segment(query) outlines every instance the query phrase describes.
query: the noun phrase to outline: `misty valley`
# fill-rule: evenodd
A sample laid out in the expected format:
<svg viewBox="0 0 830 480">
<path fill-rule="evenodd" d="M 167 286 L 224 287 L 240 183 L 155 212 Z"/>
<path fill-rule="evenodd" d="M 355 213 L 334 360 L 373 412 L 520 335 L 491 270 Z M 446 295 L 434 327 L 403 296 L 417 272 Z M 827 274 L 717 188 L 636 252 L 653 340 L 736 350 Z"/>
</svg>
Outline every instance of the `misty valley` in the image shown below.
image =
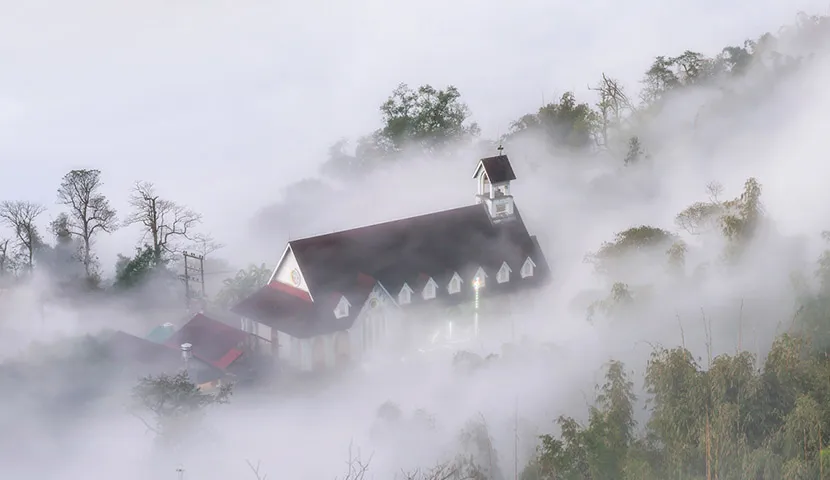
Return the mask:
<svg viewBox="0 0 830 480">
<path fill-rule="evenodd" d="M 0 479 L 152 479 L 649 480 L 830 480 L 830 219 L 825 144 L 819 143 L 830 98 L 824 86 L 829 79 L 830 16 L 799 14 L 791 25 L 709 54 L 687 50 L 653 58 L 638 85 L 629 85 L 607 73 L 589 84 L 590 99 L 570 91 L 509 123 L 500 135 L 484 135 L 459 87 L 399 84 L 380 105 L 377 130 L 332 144 L 315 173 L 271 192 L 269 205 L 249 211 L 223 206 L 222 216 L 247 219 L 246 228 L 211 229 L 209 215 L 178 199 L 184 192 L 162 186 L 165 172 L 149 170 L 125 192 L 108 188 L 120 175 L 104 166 L 71 168 L 49 188 L 51 203 L 0 195 L 0 393 Z M 131 242 L 116 257 L 103 248 L 119 234 Z M 229 177 L 200 183 L 200 190 L 236 182 Z"/>
</svg>

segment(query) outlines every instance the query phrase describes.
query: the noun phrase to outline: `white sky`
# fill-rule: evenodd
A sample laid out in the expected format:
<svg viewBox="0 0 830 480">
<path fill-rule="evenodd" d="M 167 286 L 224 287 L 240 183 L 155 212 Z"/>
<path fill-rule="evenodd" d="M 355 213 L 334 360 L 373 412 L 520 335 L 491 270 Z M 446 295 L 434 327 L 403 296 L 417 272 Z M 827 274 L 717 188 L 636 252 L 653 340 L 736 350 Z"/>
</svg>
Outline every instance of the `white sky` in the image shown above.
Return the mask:
<svg viewBox="0 0 830 480">
<path fill-rule="evenodd" d="M 371 0 L 329 2 L 144 0 L 140 2 L 0 0 L 0 198 L 38 201 L 50 206 L 50 215 L 55 215 L 54 194 L 63 173 L 73 168 L 101 168 L 111 200 L 121 211 L 132 181 L 152 180 L 165 195 L 205 213 L 206 227 L 226 242 L 234 240 L 227 233 L 248 219 L 254 208 L 278 199 L 278 187 L 315 172 L 328 146 L 340 136 L 358 136 L 379 126 L 377 107 L 398 83 L 456 84 L 488 137 L 503 133 L 510 121 L 571 89 L 579 94 L 604 71 L 633 85 L 656 54 L 672 55 L 688 48 L 715 54 L 722 48 L 794 21 L 796 11 L 826 12 L 826 0 L 732 0 L 687 2 L 586 0 L 569 3 L 554 1 L 475 2 L 471 0 L 402 2 Z M 102 260 L 110 263 L 117 252 L 130 252 L 136 232 L 125 231 L 99 241 Z"/>
</svg>

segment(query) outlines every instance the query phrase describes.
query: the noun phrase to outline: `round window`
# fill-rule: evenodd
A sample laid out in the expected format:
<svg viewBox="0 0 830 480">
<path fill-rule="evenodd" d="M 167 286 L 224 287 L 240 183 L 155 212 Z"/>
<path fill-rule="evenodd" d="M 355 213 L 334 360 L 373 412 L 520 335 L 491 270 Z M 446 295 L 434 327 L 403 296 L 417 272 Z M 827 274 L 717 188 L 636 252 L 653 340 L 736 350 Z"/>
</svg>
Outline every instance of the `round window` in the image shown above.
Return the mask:
<svg viewBox="0 0 830 480">
<path fill-rule="evenodd" d="M 301 279 L 299 271 L 297 269 L 293 269 L 291 272 L 291 279 L 292 283 L 296 286 L 299 286 L 301 282 Z"/>
<path fill-rule="evenodd" d="M 369 303 L 370 308 L 375 308 L 377 307 L 379 303 L 377 299 L 376 298 L 372 298 Z"/>
</svg>

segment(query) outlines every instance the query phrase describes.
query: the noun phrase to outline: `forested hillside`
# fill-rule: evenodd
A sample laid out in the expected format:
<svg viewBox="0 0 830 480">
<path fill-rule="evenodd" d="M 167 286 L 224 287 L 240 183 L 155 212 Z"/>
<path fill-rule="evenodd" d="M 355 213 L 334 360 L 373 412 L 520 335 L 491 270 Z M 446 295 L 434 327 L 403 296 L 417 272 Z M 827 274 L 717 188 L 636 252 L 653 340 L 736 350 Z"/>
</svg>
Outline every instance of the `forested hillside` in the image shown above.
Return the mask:
<svg viewBox="0 0 830 480">
<path fill-rule="evenodd" d="M 723 185 L 717 177 L 701 187 L 699 200 L 674 213 L 674 225 L 631 224 L 626 230 L 606 232 L 608 242 L 585 246 L 584 255 L 604 289 L 604 297 L 590 301 L 583 321 L 630 331 L 658 324 L 678 332 L 675 344 L 654 346 L 642 376 L 620 360 L 610 361 L 585 415 L 586 423 L 564 415 L 536 428 L 544 433 L 533 460 L 519 469 L 522 480 L 680 479 L 830 479 L 830 322 L 830 249 L 800 268 L 796 259 L 807 254 L 794 239 L 780 233 L 764 205 L 765 184 L 777 180 L 750 174 L 737 185 Z M 654 59 L 638 90 L 624 85 L 609 72 L 590 82 L 595 98 L 578 98 L 571 92 L 512 121 L 502 138 L 483 139 L 468 106 L 457 88 L 400 85 L 380 107 L 380 127 L 360 138 L 335 142 L 316 177 L 286 187 L 279 202 L 262 210 L 252 220 L 252 235 L 267 231 L 276 237 L 312 227 L 306 212 L 349 208 L 348 193 L 386 173 L 427 160 L 451 169 L 475 155 L 494 154 L 499 143 L 541 184 L 567 181 L 543 176 L 564 162 L 576 169 L 600 168 L 612 174 L 612 189 L 592 184 L 585 187 L 605 191 L 620 189 L 639 172 L 669 171 L 671 160 L 684 145 L 695 145 L 698 153 L 717 149 L 721 133 L 752 119 L 753 109 L 793 85 L 791 81 L 828 61 L 830 17 L 801 15 L 794 24 L 718 52 L 669 52 Z M 61 295 L 97 299 L 140 295 L 142 308 L 149 301 L 172 307 L 182 302 L 175 264 L 184 249 L 220 257 L 222 232 L 199 232 L 200 214 L 160 193 L 144 178 L 128 193 L 130 212 L 116 212 L 100 192 L 107 171 L 79 168 L 56 180 L 57 213 L 47 232 L 38 227 L 47 206 L 8 198 L 0 204 L 4 238 L 0 238 L 0 287 L 25 286 L 39 270 L 48 273 Z M 707 288 L 742 286 L 771 275 L 791 304 L 772 298 L 766 312 L 745 313 L 743 302 L 713 328 L 706 305 L 694 304 Z M 141 230 L 136 250 L 119 258 L 114 272 L 101 271 L 94 241 L 127 224 Z M 253 291 L 271 272 L 265 264 L 253 265 L 228 278 L 210 301 L 224 309 Z M 492 470 L 465 467 L 441 471 L 443 478 L 506 478 Z M 685 343 L 690 331 L 704 332 L 704 352 Z M 643 422 L 636 410 L 644 402 L 648 408 Z M 767 337 L 750 333 L 771 326 Z M 719 338 L 727 331 L 737 333 L 733 338 Z M 636 191 L 648 199 L 648 189 Z M 361 471 L 348 478 L 364 478 Z"/>
</svg>

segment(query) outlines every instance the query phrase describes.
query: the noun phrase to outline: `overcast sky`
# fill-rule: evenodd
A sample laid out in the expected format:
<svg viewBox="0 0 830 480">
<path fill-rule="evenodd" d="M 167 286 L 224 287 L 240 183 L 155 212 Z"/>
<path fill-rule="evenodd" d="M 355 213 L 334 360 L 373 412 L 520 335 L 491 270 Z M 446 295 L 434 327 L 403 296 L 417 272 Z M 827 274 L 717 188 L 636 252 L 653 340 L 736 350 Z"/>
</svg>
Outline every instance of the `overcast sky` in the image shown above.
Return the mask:
<svg viewBox="0 0 830 480">
<path fill-rule="evenodd" d="M 54 195 L 62 174 L 73 168 L 99 168 L 105 173 L 106 192 L 121 211 L 131 182 L 153 180 L 164 194 L 204 213 L 209 229 L 228 230 L 246 220 L 255 207 L 276 200 L 280 186 L 314 173 L 328 146 L 342 136 L 354 137 L 378 127 L 377 107 L 398 83 L 458 86 L 486 136 L 502 134 L 510 121 L 571 89 L 579 94 L 604 71 L 633 86 L 656 54 L 672 55 L 688 48 L 710 53 L 794 21 L 796 12 L 825 13 L 827 0 L 733 0 L 684 2 L 603 0 L 483 2 L 470 0 L 401 2 L 375 0 L 294 2 L 234 0 L 112 2 L 103 0 L 77 0 L 73 2 L 0 0 L 0 198 L 43 202 L 55 216 Z M 101 240 L 102 259 L 130 249 L 136 238 L 132 231 Z M 217 238 L 233 238 L 215 230 Z"/>
</svg>

